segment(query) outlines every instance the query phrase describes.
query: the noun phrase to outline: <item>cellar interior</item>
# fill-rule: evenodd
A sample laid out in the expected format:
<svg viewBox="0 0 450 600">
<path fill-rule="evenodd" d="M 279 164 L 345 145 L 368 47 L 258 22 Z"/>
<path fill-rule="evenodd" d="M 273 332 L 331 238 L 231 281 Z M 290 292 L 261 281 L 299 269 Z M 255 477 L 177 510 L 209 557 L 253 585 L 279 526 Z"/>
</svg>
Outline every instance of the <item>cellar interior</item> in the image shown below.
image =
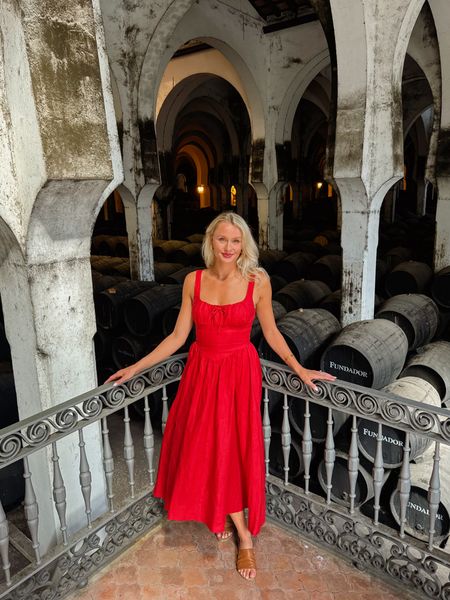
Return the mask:
<svg viewBox="0 0 450 600">
<path fill-rule="evenodd" d="M 78 8 L 24 0 L 20 9 L 2 6 L 2 36 L 21 51 L 5 53 L 0 85 L 2 97 L 3 177 L 0 207 L 1 243 L 0 290 L 3 308 L 0 324 L 0 384 L 3 405 L 1 429 L 101 385 L 111 374 L 144 356 L 172 331 L 179 311 L 183 281 L 188 273 L 204 267 L 201 248 L 205 226 L 222 211 L 235 211 L 247 220 L 260 249 L 260 263 L 271 279 L 275 320 L 293 353 L 308 368 L 328 370 L 341 380 L 446 409 L 450 400 L 450 72 L 450 7 L 442 0 L 357 3 L 355 12 L 347 0 L 240 1 L 122 2 L 80 0 Z M 393 427 L 383 438 L 384 479 L 379 520 L 394 531 L 400 528 L 398 481 L 405 437 Z M 407 512 L 407 535 L 426 541 L 428 497 L 419 473 L 434 463 L 430 446 L 410 438 L 412 492 Z M 373 421 L 358 419 L 358 447 L 360 452 L 356 504 L 364 516 L 374 517 L 374 474 L 377 428 Z M 341 506 L 349 507 L 348 461 L 352 420 L 334 410 L 333 432 L 336 449 L 332 499 Z M 311 405 L 313 494 L 327 498 L 326 462 L 327 408 Z M 304 401 L 289 399 L 290 443 L 289 482 L 304 486 Z M 23 467 L 20 461 L 1 471 L 0 498 L 6 513 L 26 536 L 26 526 L 16 516 L 24 497 Z M 270 473 L 283 478 L 283 395 L 272 390 L 268 395 L 271 422 Z M 450 506 L 442 491 L 437 536 L 444 552 L 450 536 Z M 35 494 L 44 495 L 51 479 L 49 460 L 33 456 L 32 467 L 40 475 Z M 251 338 L 262 359 L 283 362 L 268 346 L 256 318 Z M 161 436 L 161 393 L 151 399 L 152 427 Z M 71 466 L 74 445 L 66 439 L 59 450 L 63 467 Z M 49 529 L 43 547 L 53 544 L 54 513 L 41 515 Z M 142 401 L 133 405 L 132 416 L 141 428 L 145 410 Z M 93 515 L 102 509 L 102 484 L 93 498 Z M 101 456 L 92 459 L 91 470 L 101 478 Z M 91 428 L 86 443 L 99 444 L 100 432 Z M 169 406 L 178 385 L 169 385 Z M 195 332 L 180 351 L 187 352 Z"/>
</svg>

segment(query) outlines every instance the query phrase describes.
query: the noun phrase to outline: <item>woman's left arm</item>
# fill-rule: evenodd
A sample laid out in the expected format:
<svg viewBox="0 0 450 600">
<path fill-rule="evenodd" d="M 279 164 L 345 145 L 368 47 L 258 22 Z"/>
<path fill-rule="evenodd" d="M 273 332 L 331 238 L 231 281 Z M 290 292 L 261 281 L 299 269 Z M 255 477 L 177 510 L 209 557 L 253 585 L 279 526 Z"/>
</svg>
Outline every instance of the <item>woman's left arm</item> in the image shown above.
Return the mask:
<svg viewBox="0 0 450 600">
<path fill-rule="evenodd" d="M 307 369 L 300 364 L 297 360 L 277 327 L 273 313 L 272 304 L 272 294 L 270 281 L 267 276 L 261 274 L 256 281 L 258 297 L 256 306 L 257 316 L 261 326 L 264 337 L 269 345 L 278 355 L 300 378 L 304 383 L 315 391 L 318 389 L 314 384 L 314 380 L 321 380 L 332 381 L 336 378 L 332 375 L 324 372 Z"/>
</svg>

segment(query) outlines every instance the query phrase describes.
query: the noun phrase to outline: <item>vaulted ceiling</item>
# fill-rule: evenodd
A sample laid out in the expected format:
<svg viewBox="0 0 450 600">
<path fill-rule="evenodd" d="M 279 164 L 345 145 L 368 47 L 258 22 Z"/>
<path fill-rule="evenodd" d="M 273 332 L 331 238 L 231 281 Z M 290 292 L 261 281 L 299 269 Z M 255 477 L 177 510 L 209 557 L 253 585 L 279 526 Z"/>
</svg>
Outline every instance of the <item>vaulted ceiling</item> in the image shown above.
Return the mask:
<svg viewBox="0 0 450 600">
<path fill-rule="evenodd" d="M 266 21 L 267 25 L 263 28 L 265 33 L 317 20 L 317 15 L 308 0 L 249 0 L 252 5 L 262 18 Z"/>
</svg>

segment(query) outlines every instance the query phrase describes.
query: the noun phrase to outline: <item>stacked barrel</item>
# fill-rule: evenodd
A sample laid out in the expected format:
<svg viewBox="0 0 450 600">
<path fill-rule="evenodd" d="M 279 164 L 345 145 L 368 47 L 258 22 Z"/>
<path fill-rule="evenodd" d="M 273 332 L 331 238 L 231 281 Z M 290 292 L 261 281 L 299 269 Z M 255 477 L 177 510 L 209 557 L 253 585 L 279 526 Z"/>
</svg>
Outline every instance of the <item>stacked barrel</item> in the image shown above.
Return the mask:
<svg viewBox="0 0 450 600">
<path fill-rule="evenodd" d="M 316 301 L 321 287 L 312 282 L 320 281 L 331 290 L 319 303 L 319 307 L 335 317 L 340 318 L 340 277 L 341 259 L 330 235 L 330 247 L 335 252 L 320 256 L 312 239 L 295 244 L 289 241 L 290 254 L 276 267 L 277 285 L 281 276 L 287 284 L 274 291 L 274 298 L 286 305 L 288 312 L 279 323 L 279 327 L 293 353 L 310 368 L 327 370 L 342 380 L 380 390 L 433 406 L 448 406 L 450 388 L 450 265 L 434 275 L 431 268 L 432 244 L 424 233 L 415 239 L 426 238 L 419 248 L 408 248 L 400 238 L 393 239 L 391 245 L 384 240 L 377 264 L 375 319 L 356 323 L 330 334 L 327 341 L 317 342 L 315 354 L 301 353 L 301 346 L 309 342 L 309 334 L 298 317 L 298 324 L 293 325 L 294 314 L 307 314 Z M 372 517 L 374 512 L 374 487 L 373 476 L 377 439 L 381 434 L 383 453 L 384 473 L 380 519 L 394 527 L 398 527 L 400 520 L 398 481 L 404 454 L 405 434 L 393 427 L 381 427 L 368 419 L 360 419 L 357 424 L 359 460 L 355 504 Z M 419 435 L 409 435 L 410 454 L 411 492 L 406 511 L 406 532 L 422 540 L 428 539 L 429 527 L 428 491 L 433 464 L 434 447 Z M 350 507 L 349 462 L 350 429 L 352 422 L 342 412 L 332 410 L 332 428 L 336 452 L 333 468 L 331 499 L 345 506 Z M 325 439 L 329 417 L 328 410 L 310 401 L 309 406 L 308 425 L 313 443 L 311 468 L 310 489 L 326 497 L 327 491 L 325 452 Z M 304 487 L 302 442 L 306 408 L 302 401 L 288 397 L 291 438 L 289 480 Z M 270 450 L 270 469 L 273 474 L 284 476 L 281 428 L 283 398 L 271 392 L 269 405 L 273 434 Z M 435 539 L 440 540 L 448 536 L 450 524 L 450 507 L 447 500 L 450 480 L 449 451 L 441 445 L 441 499 L 435 525 Z M 263 343 L 260 350 L 265 359 L 278 359 Z M 318 338 L 326 322 L 314 327 Z"/>
<path fill-rule="evenodd" d="M 12 367 L 10 348 L 5 332 L 5 328 L 2 309 L 0 304 L 0 395 L 2 409 L 0 415 L 0 429 L 7 427 L 18 421 L 19 419 L 14 377 Z M 21 503 L 24 497 L 23 461 L 17 461 L 0 470 L 0 501 L 5 511 L 13 509 Z"/>
</svg>

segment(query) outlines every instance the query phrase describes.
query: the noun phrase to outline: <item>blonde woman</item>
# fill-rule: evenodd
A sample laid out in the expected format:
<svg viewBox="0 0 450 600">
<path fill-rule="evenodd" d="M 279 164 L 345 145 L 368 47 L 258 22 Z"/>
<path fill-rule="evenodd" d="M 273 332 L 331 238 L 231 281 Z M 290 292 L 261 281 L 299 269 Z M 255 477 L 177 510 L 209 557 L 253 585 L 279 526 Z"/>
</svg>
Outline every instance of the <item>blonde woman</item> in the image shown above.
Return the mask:
<svg viewBox="0 0 450 600">
<path fill-rule="evenodd" d="M 258 250 L 247 224 L 240 216 L 229 212 L 218 215 L 207 228 L 202 249 L 206 269 L 191 273 L 185 279 L 180 313 L 173 332 L 149 354 L 130 367 L 119 371 L 108 379 L 119 384 L 170 356 L 184 344 L 195 322 L 196 340 L 191 346 L 185 369 L 166 425 L 154 495 L 163 498 L 169 519 L 199 521 L 205 523 L 221 542 L 230 538 L 236 529 L 239 540 L 237 570 L 245 579 L 252 579 L 257 575 L 252 536 L 257 535 L 265 519 L 265 486 L 264 455 L 260 408 L 262 386 L 260 361 L 255 348 L 250 342 L 250 330 L 256 313 L 265 338 L 271 347 L 306 384 L 314 389 L 314 380 L 334 380 L 332 375 L 303 368 L 297 361 L 277 328 L 272 311 L 270 281 L 264 270 L 258 267 Z M 248 509 L 248 520 L 244 514 L 244 509 Z"/>
</svg>

